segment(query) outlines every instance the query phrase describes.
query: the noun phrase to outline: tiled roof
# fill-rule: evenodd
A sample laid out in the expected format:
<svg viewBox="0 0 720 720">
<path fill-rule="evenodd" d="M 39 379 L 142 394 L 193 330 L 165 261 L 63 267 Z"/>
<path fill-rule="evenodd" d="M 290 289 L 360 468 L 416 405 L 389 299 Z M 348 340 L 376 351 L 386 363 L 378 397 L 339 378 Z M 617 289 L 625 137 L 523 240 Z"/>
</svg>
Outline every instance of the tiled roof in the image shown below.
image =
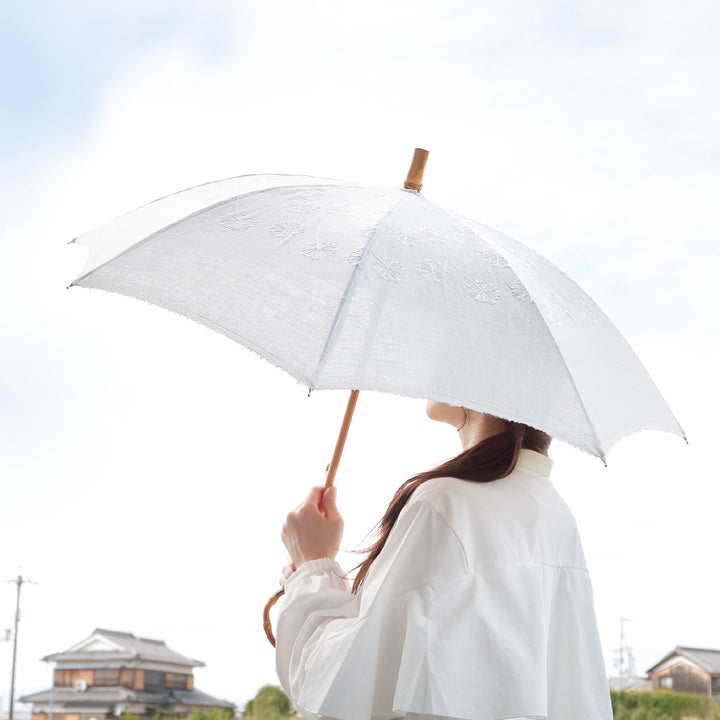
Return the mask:
<svg viewBox="0 0 720 720">
<path fill-rule="evenodd" d="M 143 660 L 195 667 L 204 666 L 201 661 L 188 658 L 167 647 L 163 641 L 138 637 L 130 633 L 121 632 L 102 629 L 96 629 L 92 635 L 103 637 L 121 648 L 120 650 L 94 651 L 69 651 L 48 655 L 42 659 L 59 663 L 70 662 L 121 660 L 124 659 Z"/>
<path fill-rule="evenodd" d="M 657 667 L 675 655 L 683 656 L 693 662 L 713 675 L 720 674 L 720 650 L 688 647 L 684 646 L 678 646 L 673 650 L 646 671 L 651 674 Z"/>
<path fill-rule="evenodd" d="M 720 650 L 684 647 L 678 646 L 677 652 L 687 657 L 705 669 L 712 674 L 720 673 Z"/>
<path fill-rule="evenodd" d="M 53 703 L 71 703 L 75 705 L 102 703 L 115 703 L 129 701 L 136 693 L 130 689 L 122 688 L 89 688 L 83 692 L 75 692 L 72 688 L 56 687 L 52 695 Z M 51 698 L 51 690 L 46 690 L 34 694 L 23 696 L 20 702 L 37 703 L 49 702 Z"/>
<path fill-rule="evenodd" d="M 158 692 L 137 691 L 124 688 L 95 688 L 91 687 L 82 692 L 76 692 L 71 688 L 56 688 L 52 694 L 53 703 L 58 705 L 65 704 L 76 706 L 121 703 L 126 702 L 141 703 L 151 705 L 179 705 L 225 707 L 229 709 L 235 707 L 231 703 L 217 699 L 199 690 L 165 690 Z M 20 702 L 35 703 L 45 703 L 50 702 L 51 690 L 47 690 L 22 697 Z"/>
</svg>

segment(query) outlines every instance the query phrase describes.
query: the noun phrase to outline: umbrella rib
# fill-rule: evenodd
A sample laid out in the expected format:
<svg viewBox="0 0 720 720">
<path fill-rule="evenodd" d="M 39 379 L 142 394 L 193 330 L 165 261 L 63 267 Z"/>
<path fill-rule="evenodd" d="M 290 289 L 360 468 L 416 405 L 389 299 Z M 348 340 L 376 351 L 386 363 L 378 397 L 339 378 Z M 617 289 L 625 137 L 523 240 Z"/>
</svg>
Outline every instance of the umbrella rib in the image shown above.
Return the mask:
<svg viewBox="0 0 720 720">
<path fill-rule="evenodd" d="M 606 456 L 595 427 L 588 412 L 571 371 L 541 308 L 533 298 L 532 304 L 542 319 L 542 326 L 546 328 L 547 332 L 567 374 L 579 403 L 581 409 L 587 420 L 595 446 L 595 450 L 600 453 L 600 457 L 607 466 Z M 527 291 L 527 286 L 522 276 L 522 272 L 518 272 L 518 267 L 513 252 L 509 251 L 494 239 L 483 232 L 482 237 L 488 244 L 496 249 L 508 263 L 512 272 Z M 498 231 L 493 230 L 500 235 L 514 242 L 514 239 Z M 480 225 L 474 221 L 468 220 L 471 227 Z"/>
<path fill-rule="evenodd" d="M 75 286 L 90 275 L 112 262 L 153 239 L 159 234 L 166 231 L 203 213 L 234 201 L 272 191 L 291 187 L 296 188 L 339 187 L 335 185 L 311 184 L 288 186 L 284 185 L 274 186 L 240 194 L 223 199 L 194 211 L 172 222 L 167 224 L 131 245 L 104 262 L 75 279 L 69 287 Z M 339 185 L 344 188 L 363 188 L 368 187 L 353 183 Z M 141 208 L 142 209 L 152 204 L 181 193 L 176 193 L 151 202 Z M 113 220 L 109 225 L 114 223 L 135 211 L 131 211 Z M 324 180 L 332 180 L 329 178 L 317 178 Z M 80 236 L 76 239 L 81 240 L 83 236 Z M 249 176 L 237 176 L 241 177 L 251 177 Z M 204 187 L 200 185 L 195 187 Z"/>
<path fill-rule="evenodd" d="M 380 230 L 390 217 L 398 208 L 409 200 L 411 196 L 403 197 L 389 209 L 378 223 L 374 235 L 364 247 L 363 254 L 358 263 L 354 266 L 353 271 L 344 290 L 318 361 L 313 376 L 316 379 L 322 371 L 330 345 L 336 336 L 340 325 L 346 315 L 349 299 L 355 288 L 358 275 L 359 276 L 361 267 L 368 256 Z M 314 387 L 314 380 L 312 380 L 311 388 Z"/>
<path fill-rule="evenodd" d="M 542 325 L 546 330 L 559 357 L 575 392 L 577 398 L 581 409 L 587 420 L 588 426 L 592 433 L 592 437 L 595 443 L 595 448 L 600 454 L 601 459 L 607 466 L 605 452 L 599 438 L 594 424 L 585 406 L 585 403 L 575 381 L 573 374 L 561 350 L 550 325 L 545 316 L 541 308 L 534 299 L 532 303 L 535 310 L 542 318 Z M 527 290 L 527 286 L 513 264 L 514 258 L 509 258 L 507 253 L 503 253 L 503 255 L 510 265 L 513 272 Z"/>
<path fill-rule="evenodd" d="M 546 321 L 543 313 L 537 303 L 533 303 L 537 311 L 541 316 L 549 335 L 566 371 L 579 402 L 581 408 L 588 422 L 588 426 L 591 430 L 593 439 L 596 445 L 596 449 L 599 451 L 601 460 L 607 467 L 606 455 L 599 438 L 594 424 L 590 417 L 571 371 L 561 351 L 550 326 Z"/>
</svg>

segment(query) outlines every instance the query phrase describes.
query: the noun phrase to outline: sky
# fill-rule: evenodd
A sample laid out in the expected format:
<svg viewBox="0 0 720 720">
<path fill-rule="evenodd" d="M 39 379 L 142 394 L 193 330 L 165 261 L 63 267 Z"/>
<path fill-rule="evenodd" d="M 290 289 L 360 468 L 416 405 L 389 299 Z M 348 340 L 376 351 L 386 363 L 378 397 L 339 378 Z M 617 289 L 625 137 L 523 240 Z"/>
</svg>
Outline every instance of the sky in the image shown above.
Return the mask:
<svg viewBox="0 0 720 720">
<path fill-rule="evenodd" d="M 241 705 L 263 684 L 275 682 L 273 653 L 262 632 L 261 613 L 286 561 L 279 534 L 284 517 L 323 476 L 347 399 L 342 392 L 313 393 L 232 341 L 170 313 L 118 296 L 67 286 L 83 268 L 85 252 L 67 241 L 137 206 L 185 187 L 247 173 L 299 173 L 394 187 L 403 182 L 415 146 L 430 150 L 423 195 L 513 236 L 552 260 L 589 293 L 628 339 L 687 433 L 690 443 L 660 431 L 634 434 L 612 448 L 607 464 L 556 441 L 552 479 L 578 520 L 593 583 L 598 622 L 608 672 L 612 674 L 623 616 L 639 674 L 677 645 L 720 648 L 716 582 L 718 483 L 713 412 L 718 403 L 720 226 L 720 6 L 712 0 L 609 2 L 551 0 L 407 2 L 173 0 L 25 2 L 0 4 L 0 479 L 0 580 L 30 577 L 22 592 L 16 697 L 48 687 L 50 670 L 40 657 L 69 647 L 101 627 L 164 639 L 170 647 L 207 663 L 195 673 L 198 688 Z M 401 481 L 460 450 L 453 429 L 426 420 L 423 402 L 366 392 L 360 399 L 336 485 L 347 526 L 340 559 L 347 567 Z M 0 582 L 0 632 L 14 621 L 15 585 Z M 8 708 L 11 644 L 0 642 L 0 695 Z"/>
</svg>

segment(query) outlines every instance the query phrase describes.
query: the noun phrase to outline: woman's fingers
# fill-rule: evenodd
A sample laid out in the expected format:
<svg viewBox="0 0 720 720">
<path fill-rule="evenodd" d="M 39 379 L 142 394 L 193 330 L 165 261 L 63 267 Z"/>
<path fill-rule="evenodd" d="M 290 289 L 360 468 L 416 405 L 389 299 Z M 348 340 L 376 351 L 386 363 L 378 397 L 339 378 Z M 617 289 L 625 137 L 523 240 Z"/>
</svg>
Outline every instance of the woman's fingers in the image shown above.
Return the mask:
<svg viewBox="0 0 720 720">
<path fill-rule="evenodd" d="M 320 502 L 323 494 L 324 488 L 323 486 L 316 486 L 312 487 L 303 505 L 310 505 L 315 508 L 319 508 Z"/>
<path fill-rule="evenodd" d="M 306 561 L 328 557 L 333 559 L 339 550 L 343 532 L 343 520 L 336 506 L 336 492 L 334 488 L 326 490 L 323 486 L 316 486 L 311 489 L 305 501 L 288 515 L 282 529 L 281 538 L 293 562 L 297 568 Z"/>
<path fill-rule="evenodd" d="M 324 490 L 321 499 L 320 510 L 328 520 L 335 521 L 341 517 L 336 505 L 337 491 L 334 486 L 331 486 Z"/>
<path fill-rule="evenodd" d="M 291 564 L 284 566 L 282 570 L 283 576 L 279 579 L 279 583 L 284 590 L 286 581 L 296 570 L 295 564 L 291 563 Z"/>
</svg>

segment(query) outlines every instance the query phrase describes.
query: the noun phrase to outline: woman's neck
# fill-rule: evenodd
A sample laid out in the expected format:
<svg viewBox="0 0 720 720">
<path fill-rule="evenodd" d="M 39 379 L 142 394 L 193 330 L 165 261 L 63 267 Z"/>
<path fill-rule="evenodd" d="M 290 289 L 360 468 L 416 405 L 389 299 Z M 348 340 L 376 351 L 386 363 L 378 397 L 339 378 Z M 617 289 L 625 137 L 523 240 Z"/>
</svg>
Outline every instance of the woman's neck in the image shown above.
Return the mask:
<svg viewBox="0 0 720 720">
<path fill-rule="evenodd" d="M 494 416 L 480 413 L 471 410 L 467 412 L 467 417 L 465 422 L 458 430 L 458 436 L 462 445 L 463 450 L 467 450 L 488 437 L 498 434 L 506 430 L 508 426 L 507 421 Z"/>
</svg>

